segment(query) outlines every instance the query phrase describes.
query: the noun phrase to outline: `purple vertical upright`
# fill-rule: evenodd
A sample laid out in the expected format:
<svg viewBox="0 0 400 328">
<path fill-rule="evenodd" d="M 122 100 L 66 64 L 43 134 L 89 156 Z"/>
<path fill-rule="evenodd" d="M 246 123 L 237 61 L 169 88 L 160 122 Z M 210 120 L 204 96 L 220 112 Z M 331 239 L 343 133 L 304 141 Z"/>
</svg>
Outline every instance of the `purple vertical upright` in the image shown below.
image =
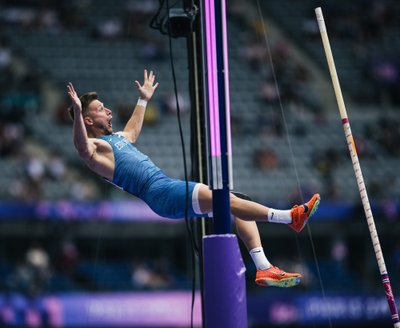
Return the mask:
<svg viewBox="0 0 400 328">
<path fill-rule="evenodd" d="M 245 267 L 243 263 L 236 235 L 230 234 L 222 235 L 211 235 L 203 237 L 204 271 L 205 322 L 205 328 L 243 328 L 247 327 L 247 308 L 246 304 Z"/>
<path fill-rule="evenodd" d="M 205 95 L 208 112 L 208 141 L 209 159 L 208 172 L 209 184 L 212 189 L 214 228 L 216 235 L 207 235 L 203 239 L 204 303 L 205 328 L 247 328 L 247 308 L 245 282 L 245 271 L 236 236 L 231 234 L 230 191 L 233 187 L 232 174 L 229 84 L 226 14 L 226 7 L 225 0 L 202 0 L 201 8 L 203 32 L 203 67 L 205 74 L 204 84 Z"/>
<path fill-rule="evenodd" d="M 209 184 L 213 191 L 213 204 L 214 228 L 216 233 L 229 233 L 231 228 L 230 215 L 230 205 L 229 192 L 232 187 L 232 172 L 230 122 L 229 95 L 229 75 L 226 24 L 225 0 L 218 1 L 208 0 L 204 0 L 203 14 L 204 38 L 203 46 L 205 62 L 203 66 L 206 74 L 205 86 L 208 109 L 209 151 Z"/>
</svg>

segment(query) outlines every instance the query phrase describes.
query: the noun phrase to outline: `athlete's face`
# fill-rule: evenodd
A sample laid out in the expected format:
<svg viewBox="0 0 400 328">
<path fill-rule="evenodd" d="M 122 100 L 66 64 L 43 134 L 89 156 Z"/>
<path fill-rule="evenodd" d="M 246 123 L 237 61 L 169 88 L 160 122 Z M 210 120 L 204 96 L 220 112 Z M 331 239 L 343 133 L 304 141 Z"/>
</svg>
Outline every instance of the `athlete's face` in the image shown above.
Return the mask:
<svg viewBox="0 0 400 328">
<path fill-rule="evenodd" d="M 95 131 L 101 135 L 109 135 L 113 132 L 112 125 L 112 111 L 104 106 L 104 104 L 98 100 L 94 100 L 89 104 L 88 109 L 88 115 L 85 121 L 88 126 L 90 126 L 92 131 Z"/>
</svg>

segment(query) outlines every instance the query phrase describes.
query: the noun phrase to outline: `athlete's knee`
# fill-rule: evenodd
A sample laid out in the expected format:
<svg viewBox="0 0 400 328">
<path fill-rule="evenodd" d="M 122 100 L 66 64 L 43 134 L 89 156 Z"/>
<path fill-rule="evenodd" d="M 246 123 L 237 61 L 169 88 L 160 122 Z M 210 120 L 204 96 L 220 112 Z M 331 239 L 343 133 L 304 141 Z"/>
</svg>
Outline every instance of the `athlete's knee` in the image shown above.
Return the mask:
<svg viewBox="0 0 400 328">
<path fill-rule="evenodd" d="M 234 193 L 230 193 L 230 208 L 233 209 L 238 208 L 240 207 L 240 203 L 242 200 L 241 198 L 237 197 Z"/>
<path fill-rule="evenodd" d="M 232 190 L 231 195 L 237 196 L 235 197 L 246 200 L 252 201 L 251 197 L 248 195 L 247 194 L 235 191 L 233 191 Z"/>
</svg>

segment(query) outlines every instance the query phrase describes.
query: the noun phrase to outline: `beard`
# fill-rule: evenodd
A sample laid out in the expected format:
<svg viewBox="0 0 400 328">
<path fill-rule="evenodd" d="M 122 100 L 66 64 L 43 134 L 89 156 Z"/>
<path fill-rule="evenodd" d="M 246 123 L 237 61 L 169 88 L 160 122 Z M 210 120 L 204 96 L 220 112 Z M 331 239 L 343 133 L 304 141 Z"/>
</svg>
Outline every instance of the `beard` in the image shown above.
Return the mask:
<svg viewBox="0 0 400 328">
<path fill-rule="evenodd" d="M 113 130 L 111 122 L 103 123 L 105 122 L 96 122 L 96 129 L 101 130 L 103 135 L 111 135 L 113 132 Z"/>
</svg>

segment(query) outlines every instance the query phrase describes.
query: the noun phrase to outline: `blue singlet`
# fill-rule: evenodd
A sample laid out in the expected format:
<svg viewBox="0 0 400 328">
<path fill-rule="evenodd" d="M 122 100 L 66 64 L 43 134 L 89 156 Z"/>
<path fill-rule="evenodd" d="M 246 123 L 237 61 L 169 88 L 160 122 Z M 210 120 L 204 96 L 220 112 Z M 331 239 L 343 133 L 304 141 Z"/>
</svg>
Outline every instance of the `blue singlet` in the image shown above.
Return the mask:
<svg viewBox="0 0 400 328">
<path fill-rule="evenodd" d="M 117 134 L 98 137 L 107 142 L 112 146 L 114 155 L 115 163 L 114 177 L 112 183 L 133 195 L 145 201 L 154 212 L 161 216 L 169 218 L 183 218 L 185 214 L 186 192 L 186 185 L 185 181 L 172 179 L 153 163 L 148 156 L 142 153 L 124 137 Z M 192 199 L 193 190 L 196 183 L 189 181 L 189 198 L 188 215 L 192 217 L 200 215 L 193 212 Z"/>
</svg>

